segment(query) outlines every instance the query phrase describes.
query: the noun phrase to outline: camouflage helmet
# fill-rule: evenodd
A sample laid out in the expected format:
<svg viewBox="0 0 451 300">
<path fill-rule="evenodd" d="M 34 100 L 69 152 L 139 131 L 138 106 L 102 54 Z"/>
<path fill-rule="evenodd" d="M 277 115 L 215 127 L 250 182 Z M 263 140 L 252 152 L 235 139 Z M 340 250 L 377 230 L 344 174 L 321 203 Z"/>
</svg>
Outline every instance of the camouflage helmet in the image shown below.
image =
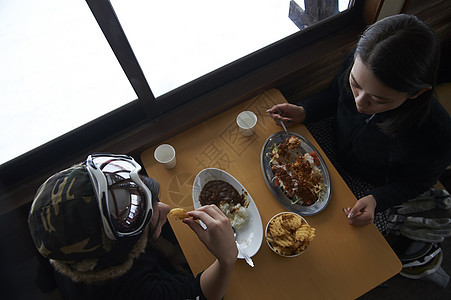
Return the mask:
<svg viewBox="0 0 451 300">
<path fill-rule="evenodd" d="M 112 249 L 114 242 L 106 237 L 103 230 L 98 204 L 90 178 L 84 165 L 77 165 L 55 174 L 42 184 L 38 190 L 31 207 L 28 218 L 28 223 L 33 240 L 40 254 L 49 259 L 65 261 L 76 261 L 89 258 L 96 258 L 100 257 Z"/>
</svg>

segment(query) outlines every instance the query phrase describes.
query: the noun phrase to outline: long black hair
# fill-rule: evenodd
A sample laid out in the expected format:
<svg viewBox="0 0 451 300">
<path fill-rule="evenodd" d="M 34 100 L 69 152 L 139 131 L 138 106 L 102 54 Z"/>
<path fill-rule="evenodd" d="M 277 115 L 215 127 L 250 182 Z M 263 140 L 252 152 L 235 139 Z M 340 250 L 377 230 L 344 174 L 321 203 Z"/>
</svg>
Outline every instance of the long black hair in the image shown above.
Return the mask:
<svg viewBox="0 0 451 300">
<path fill-rule="evenodd" d="M 439 62 L 439 41 L 431 28 L 416 17 L 411 15 L 400 14 L 382 19 L 367 28 L 359 40 L 355 53 L 379 80 L 390 88 L 399 92 L 403 92 L 413 97 L 425 88 L 432 87 L 415 98 L 406 100 L 400 107 L 396 108 L 384 122 L 379 124 L 382 131 L 388 135 L 399 134 L 406 131 L 416 125 L 421 125 L 427 117 L 433 96 Z"/>
</svg>

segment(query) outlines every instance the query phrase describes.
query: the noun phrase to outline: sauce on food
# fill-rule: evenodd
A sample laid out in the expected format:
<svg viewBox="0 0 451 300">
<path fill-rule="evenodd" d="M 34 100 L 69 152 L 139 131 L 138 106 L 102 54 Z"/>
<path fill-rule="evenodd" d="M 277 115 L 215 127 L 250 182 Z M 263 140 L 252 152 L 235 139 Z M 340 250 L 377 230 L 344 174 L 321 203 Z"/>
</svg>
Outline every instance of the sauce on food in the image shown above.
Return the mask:
<svg viewBox="0 0 451 300">
<path fill-rule="evenodd" d="M 318 167 L 319 163 L 318 154 L 315 152 L 301 154 L 298 150 L 301 145 L 301 140 L 293 136 L 286 139 L 284 143 L 276 144 L 270 154 L 271 158 L 271 166 L 274 176 L 274 184 L 280 187 L 285 195 L 291 200 L 292 204 L 296 204 L 309 206 L 318 201 L 325 190 L 322 173 Z"/>
<path fill-rule="evenodd" d="M 240 194 L 232 185 L 224 181 L 220 180 L 214 180 L 207 183 L 203 188 L 200 194 L 199 199 L 201 205 L 205 205 L 214 204 L 219 207 L 221 203 L 230 203 L 234 205 L 240 204 L 245 207 L 246 205 L 246 201 L 244 193 Z"/>
</svg>

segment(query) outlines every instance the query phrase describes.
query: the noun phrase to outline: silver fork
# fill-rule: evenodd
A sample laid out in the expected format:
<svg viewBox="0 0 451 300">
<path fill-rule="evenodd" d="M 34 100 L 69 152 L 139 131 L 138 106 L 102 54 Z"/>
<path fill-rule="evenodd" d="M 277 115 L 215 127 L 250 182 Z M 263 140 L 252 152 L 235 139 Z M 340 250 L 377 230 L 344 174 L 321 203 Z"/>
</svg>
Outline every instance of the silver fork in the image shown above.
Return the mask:
<svg viewBox="0 0 451 300">
<path fill-rule="evenodd" d="M 246 262 L 252 267 L 254 267 L 254 264 L 251 258 L 246 252 L 240 245 L 237 240 L 237 234 L 236 230 L 232 225 L 232 227 L 234 234 L 235 241 L 238 249 L 239 253 L 242 253 Z"/>
<path fill-rule="evenodd" d="M 285 125 L 284 125 L 283 121 L 279 120 L 280 123 L 284 130 L 287 135 L 288 133 L 288 132 Z"/>
</svg>

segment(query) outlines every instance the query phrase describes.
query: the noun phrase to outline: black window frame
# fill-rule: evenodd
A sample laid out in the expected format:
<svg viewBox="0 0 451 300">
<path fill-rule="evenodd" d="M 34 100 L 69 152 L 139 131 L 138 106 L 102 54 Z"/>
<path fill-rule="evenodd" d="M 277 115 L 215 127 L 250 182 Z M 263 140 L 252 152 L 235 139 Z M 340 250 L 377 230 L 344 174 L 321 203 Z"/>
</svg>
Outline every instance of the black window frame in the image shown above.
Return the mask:
<svg viewBox="0 0 451 300">
<path fill-rule="evenodd" d="M 101 144 L 118 137 L 148 122 L 152 122 L 176 109 L 194 102 L 199 98 L 214 92 L 220 91 L 221 87 L 240 80 L 250 73 L 278 60 L 282 60 L 288 55 L 352 24 L 362 20 L 362 9 L 358 4 L 365 1 L 358 1 L 349 9 L 324 20 L 239 59 L 156 98 L 154 97 L 111 4 L 109 0 L 85 0 L 92 12 L 136 93 L 138 98 L 113 111 L 98 118 L 32 150 L 0 165 L 0 187 L 4 190 L 15 188 L 34 178 L 97 149 Z M 221 101 L 211 98 L 212 106 L 221 104 L 214 101 Z"/>
</svg>

